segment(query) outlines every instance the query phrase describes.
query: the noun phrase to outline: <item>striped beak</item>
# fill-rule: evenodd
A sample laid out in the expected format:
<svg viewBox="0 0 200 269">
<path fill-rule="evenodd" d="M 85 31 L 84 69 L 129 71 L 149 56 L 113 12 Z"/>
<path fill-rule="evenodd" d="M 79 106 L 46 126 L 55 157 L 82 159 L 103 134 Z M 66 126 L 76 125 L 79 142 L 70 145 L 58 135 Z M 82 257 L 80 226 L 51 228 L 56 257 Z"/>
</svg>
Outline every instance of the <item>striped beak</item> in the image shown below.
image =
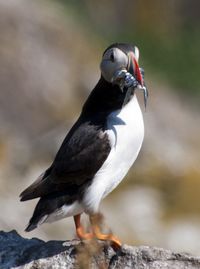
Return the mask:
<svg viewBox="0 0 200 269">
<path fill-rule="evenodd" d="M 127 69 L 134 77 L 137 81 L 139 83 L 138 88 L 142 90 L 144 95 L 144 103 L 146 109 L 148 95 L 148 91 L 143 78 L 144 78 L 144 70 L 141 68 L 139 68 L 139 63 L 138 65 L 139 57 L 139 50 L 136 46 L 134 48 L 134 52 L 130 51 L 128 54 L 128 65 Z"/>
<path fill-rule="evenodd" d="M 128 69 L 127 67 L 128 72 L 130 72 L 135 78 L 142 87 L 144 86 L 144 82 L 142 76 L 138 63 L 139 57 L 139 51 L 137 47 L 135 47 L 135 53 L 132 52 L 132 51 L 128 53 Z"/>
</svg>

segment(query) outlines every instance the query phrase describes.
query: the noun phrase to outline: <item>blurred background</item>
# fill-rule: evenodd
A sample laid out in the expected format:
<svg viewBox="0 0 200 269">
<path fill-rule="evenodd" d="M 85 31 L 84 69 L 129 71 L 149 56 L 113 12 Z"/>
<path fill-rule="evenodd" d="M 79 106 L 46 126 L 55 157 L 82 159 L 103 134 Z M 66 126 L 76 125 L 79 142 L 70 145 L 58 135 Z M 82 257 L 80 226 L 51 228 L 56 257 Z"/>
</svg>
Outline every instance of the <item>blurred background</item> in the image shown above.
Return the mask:
<svg viewBox="0 0 200 269">
<path fill-rule="evenodd" d="M 146 70 L 146 83 L 149 89 L 150 95 L 146 113 L 144 109 L 142 95 L 138 93 L 144 116 L 146 132 L 142 152 L 126 178 L 117 189 L 104 200 L 101 207 L 106 222 L 124 243 L 136 245 L 151 245 L 200 254 L 200 91 L 200 19 L 199 15 L 200 1 L 177 0 L 173 1 L 145 0 L 107 1 L 85 0 L 81 1 L 9 0 L 0 0 L 0 187 L 0 228 L 6 231 L 16 229 L 23 237 L 38 237 L 45 240 L 56 239 L 72 239 L 75 235 L 72 217 L 55 223 L 43 225 L 31 233 L 24 233 L 24 229 L 33 211 L 36 200 L 20 204 L 18 196 L 22 190 L 35 180 L 40 173 L 50 165 L 65 135 L 78 116 L 84 101 L 95 85 L 100 75 L 99 64 L 103 50 L 113 42 L 125 42 L 136 44 L 140 50 L 140 65 Z"/>
</svg>

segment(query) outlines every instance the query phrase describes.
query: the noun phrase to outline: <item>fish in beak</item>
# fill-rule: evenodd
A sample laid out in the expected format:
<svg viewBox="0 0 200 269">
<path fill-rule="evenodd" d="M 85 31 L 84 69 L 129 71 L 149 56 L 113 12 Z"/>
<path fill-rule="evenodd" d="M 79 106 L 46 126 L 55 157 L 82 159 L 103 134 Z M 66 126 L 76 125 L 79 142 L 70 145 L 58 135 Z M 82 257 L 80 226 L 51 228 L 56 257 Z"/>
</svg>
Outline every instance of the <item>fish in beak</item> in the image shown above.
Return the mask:
<svg viewBox="0 0 200 269">
<path fill-rule="evenodd" d="M 139 50 L 135 45 L 134 50 L 134 52 L 130 51 L 128 54 L 128 62 L 127 71 L 135 78 L 138 83 L 137 88 L 143 91 L 144 97 L 144 103 L 146 109 L 148 95 L 148 91 L 146 85 L 145 87 L 144 76 L 144 71 L 141 67 L 140 69 L 138 62 L 139 58 Z"/>
<path fill-rule="evenodd" d="M 144 83 L 143 82 L 143 78 L 141 73 L 140 70 L 138 63 L 135 56 L 133 52 L 129 52 L 128 56 L 128 60 L 129 60 L 127 69 L 135 78 L 142 87 Z"/>
</svg>

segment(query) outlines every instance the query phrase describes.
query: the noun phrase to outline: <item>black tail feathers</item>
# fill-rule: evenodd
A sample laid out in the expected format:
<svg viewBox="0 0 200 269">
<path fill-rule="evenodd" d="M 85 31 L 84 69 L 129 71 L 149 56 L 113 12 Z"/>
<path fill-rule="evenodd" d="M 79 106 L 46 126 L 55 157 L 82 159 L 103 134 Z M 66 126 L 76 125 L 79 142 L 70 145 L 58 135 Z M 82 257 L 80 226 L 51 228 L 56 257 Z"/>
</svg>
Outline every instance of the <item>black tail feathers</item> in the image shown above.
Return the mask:
<svg viewBox="0 0 200 269">
<path fill-rule="evenodd" d="M 29 223 L 25 230 L 27 232 L 29 232 L 37 228 L 37 224 L 33 223 Z"/>
</svg>

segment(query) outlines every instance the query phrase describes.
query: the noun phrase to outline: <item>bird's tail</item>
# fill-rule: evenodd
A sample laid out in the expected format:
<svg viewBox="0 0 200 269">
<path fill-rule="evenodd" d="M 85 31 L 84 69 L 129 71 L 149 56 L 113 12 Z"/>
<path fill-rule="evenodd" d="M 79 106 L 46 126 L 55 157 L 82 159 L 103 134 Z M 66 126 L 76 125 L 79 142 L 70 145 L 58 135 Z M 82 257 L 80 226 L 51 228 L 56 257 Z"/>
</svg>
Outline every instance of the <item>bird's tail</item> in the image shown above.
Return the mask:
<svg viewBox="0 0 200 269">
<path fill-rule="evenodd" d="M 43 210 L 43 202 L 44 198 L 41 198 L 38 202 L 36 206 L 32 216 L 25 230 L 27 232 L 29 232 L 37 228 L 37 226 L 43 223 L 44 223 L 48 216 Z"/>
<path fill-rule="evenodd" d="M 40 216 L 42 215 L 37 216 L 35 213 L 35 211 L 27 226 L 25 230 L 27 232 L 29 232 L 37 228 L 37 226 L 42 224 L 43 223 L 44 223 L 47 218 L 47 215 Z"/>
<path fill-rule="evenodd" d="M 30 221 L 25 230 L 27 232 L 29 232 L 37 228 L 37 224 L 35 223 L 30 223 Z"/>
</svg>

